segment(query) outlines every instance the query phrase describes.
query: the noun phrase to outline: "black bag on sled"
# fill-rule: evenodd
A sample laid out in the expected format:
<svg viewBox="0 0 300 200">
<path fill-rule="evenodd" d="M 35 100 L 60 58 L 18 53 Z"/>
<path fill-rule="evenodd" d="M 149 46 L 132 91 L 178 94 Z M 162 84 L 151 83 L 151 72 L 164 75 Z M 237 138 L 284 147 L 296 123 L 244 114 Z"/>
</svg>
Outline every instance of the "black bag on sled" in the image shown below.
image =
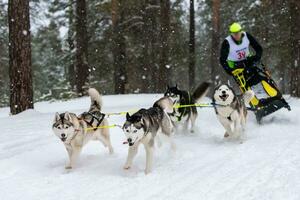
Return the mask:
<svg viewBox="0 0 300 200">
<path fill-rule="evenodd" d="M 238 84 L 240 88 L 243 93 L 248 90 L 253 90 L 256 96 L 251 100 L 250 105 L 256 116 L 258 123 L 260 123 L 262 118 L 284 107 L 289 110 L 291 110 L 291 108 L 283 97 L 276 84 L 266 69 L 255 66 L 251 67 L 246 67 L 238 68 L 232 71 L 235 80 Z"/>
</svg>

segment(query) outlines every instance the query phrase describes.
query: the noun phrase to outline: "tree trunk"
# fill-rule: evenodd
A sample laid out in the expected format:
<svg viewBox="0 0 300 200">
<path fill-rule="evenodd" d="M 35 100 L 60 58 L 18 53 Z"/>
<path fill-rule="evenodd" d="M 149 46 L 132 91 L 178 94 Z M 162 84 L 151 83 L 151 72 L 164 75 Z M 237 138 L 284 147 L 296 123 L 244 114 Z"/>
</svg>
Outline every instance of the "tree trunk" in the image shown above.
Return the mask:
<svg viewBox="0 0 300 200">
<path fill-rule="evenodd" d="M 149 92 L 150 86 L 149 87 L 149 82 L 151 79 L 151 69 L 150 52 L 151 32 L 151 9 L 149 9 L 150 4 L 149 0 L 145 0 L 143 6 L 143 10 L 142 14 L 143 20 L 143 29 L 142 34 L 143 32 L 142 39 L 142 53 L 140 70 L 141 74 L 142 81 L 141 86 L 141 92 Z"/>
<path fill-rule="evenodd" d="M 156 77 L 158 69 L 158 54 L 156 50 L 160 48 L 157 46 L 158 42 L 158 29 L 157 16 L 159 12 L 159 6 L 157 0 L 144 0 L 143 21 L 143 34 L 142 38 L 143 42 L 143 56 L 142 61 L 143 71 L 143 77 L 142 75 L 143 80 L 142 82 L 143 88 L 141 92 L 151 92 L 156 91 L 157 86 L 156 82 L 152 81 L 152 78 Z"/>
<path fill-rule="evenodd" d="M 74 62 L 75 58 L 74 57 L 73 52 L 75 48 L 74 37 L 74 0 L 69 0 L 68 21 L 69 27 L 68 33 L 68 37 L 67 40 L 68 44 L 70 57 L 69 56 L 70 62 L 70 63 L 67 70 L 68 71 L 67 78 L 72 89 L 72 90 L 75 89 L 75 84 L 76 86 L 75 79 L 75 66 Z"/>
<path fill-rule="evenodd" d="M 76 43 L 76 53 L 75 58 L 76 56 L 75 66 L 76 80 L 75 78 L 76 85 L 76 89 L 79 96 L 85 95 L 84 94 L 84 88 L 88 81 L 89 72 L 88 59 L 88 44 L 87 29 L 86 24 L 87 26 L 87 19 L 86 21 L 87 14 L 87 10 L 86 1 L 84 0 L 76 0 L 76 33 L 75 37 Z"/>
<path fill-rule="evenodd" d="M 169 59 L 169 46 L 170 26 L 170 0 L 160 0 L 160 19 L 161 25 L 160 36 L 161 40 L 160 45 L 160 61 L 159 72 L 156 76 L 158 80 L 158 91 L 156 92 L 163 92 L 169 82 L 169 78 L 170 69 L 169 71 L 170 66 Z"/>
<path fill-rule="evenodd" d="M 31 59 L 31 46 L 30 25 L 29 4 L 29 0 L 9 0 L 8 5 L 8 11 L 9 33 L 9 66 L 10 88 L 10 110 L 12 114 L 16 114 L 21 112 L 27 109 L 33 108 L 33 89 L 32 82 Z"/>
<path fill-rule="evenodd" d="M 299 88 L 300 80 L 300 33 L 300 28 L 299 24 L 300 18 L 300 2 L 297 0 L 290 0 L 290 16 L 291 23 L 290 21 L 291 29 L 290 35 L 291 43 L 291 72 L 291 95 L 293 96 L 300 97 L 300 86 Z"/>
<path fill-rule="evenodd" d="M 124 94 L 126 90 L 127 79 L 126 68 L 126 47 L 124 33 L 122 24 L 124 20 L 124 16 L 123 3 L 125 3 L 125 0 L 112 0 L 112 11 L 113 39 L 113 50 L 112 48 L 113 58 L 114 73 L 115 93 L 118 94 Z"/>
<path fill-rule="evenodd" d="M 279 63 L 279 68 L 277 69 L 279 69 L 280 85 L 280 90 L 282 94 L 285 94 L 286 92 L 286 77 L 285 79 L 286 73 L 286 68 L 287 68 L 286 64 L 283 60 L 282 58 Z"/>
<path fill-rule="evenodd" d="M 158 51 L 156 50 L 160 49 L 160 41 L 159 37 L 160 33 L 159 28 L 159 18 L 156 16 L 159 16 L 160 10 L 159 0 L 150 0 L 150 7 L 149 11 L 150 25 L 150 33 L 149 31 L 150 37 L 150 46 L 149 48 L 150 52 L 151 72 L 151 78 L 152 79 L 147 82 L 151 82 L 150 87 L 150 91 L 158 91 L 158 81 L 153 81 L 151 80 L 157 77 L 157 73 L 159 69 L 159 62 L 160 54 L 156 52 Z"/>
<path fill-rule="evenodd" d="M 211 80 L 213 84 L 213 86 L 216 86 L 217 85 L 219 81 L 220 75 L 218 72 L 220 70 L 216 69 L 219 67 L 218 56 L 219 58 L 219 51 L 220 31 L 220 0 L 212 0 L 212 32 L 211 51 L 210 59 L 211 67 Z"/>
<path fill-rule="evenodd" d="M 195 15 L 194 4 L 194 0 L 190 0 L 190 19 L 189 36 L 190 34 L 189 43 L 189 86 L 190 90 L 192 90 L 195 80 Z"/>
</svg>

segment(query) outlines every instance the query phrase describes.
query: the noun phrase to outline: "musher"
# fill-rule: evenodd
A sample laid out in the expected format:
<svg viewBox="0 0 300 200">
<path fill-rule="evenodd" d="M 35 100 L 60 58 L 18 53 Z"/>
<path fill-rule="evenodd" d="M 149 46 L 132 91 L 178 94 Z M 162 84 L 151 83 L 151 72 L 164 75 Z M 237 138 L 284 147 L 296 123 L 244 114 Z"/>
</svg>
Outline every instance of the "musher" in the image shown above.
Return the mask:
<svg viewBox="0 0 300 200">
<path fill-rule="evenodd" d="M 220 61 L 221 65 L 228 74 L 234 77 L 243 93 L 244 92 L 250 89 L 254 91 L 255 95 L 250 104 L 254 110 L 258 121 L 260 122 L 263 117 L 285 106 L 290 111 L 290 107 L 283 97 L 275 83 L 271 77 L 269 71 L 265 68 L 261 68 L 262 64 L 260 63 L 263 51 L 262 47 L 252 35 L 244 31 L 239 23 L 233 23 L 229 28 L 230 35 L 226 37 L 221 46 Z M 250 46 L 255 51 L 255 55 L 250 49 Z"/>
</svg>

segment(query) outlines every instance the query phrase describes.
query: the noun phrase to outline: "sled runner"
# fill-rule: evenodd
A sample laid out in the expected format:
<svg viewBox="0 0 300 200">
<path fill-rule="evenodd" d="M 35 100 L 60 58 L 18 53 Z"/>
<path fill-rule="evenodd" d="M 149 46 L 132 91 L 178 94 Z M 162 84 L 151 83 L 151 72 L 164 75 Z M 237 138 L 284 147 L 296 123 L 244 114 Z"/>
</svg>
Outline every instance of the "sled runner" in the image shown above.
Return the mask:
<svg viewBox="0 0 300 200">
<path fill-rule="evenodd" d="M 253 90 L 256 96 L 251 100 L 250 105 L 253 109 L 255 113 L 258 124 L 261 122 L 262 118 L 282 108 L 286 108 L 290 111 L 291 109 L 289 105 L 283 97 L 276 84 L 270 75 L 266 68 L 261 69 L 261 68 L 257 66 L 249 67 L 245 67 L 245 63 L 242 63 L 240 68 L 235 69 L 232 73 L 236 82 L 237 82 L 240 88 L 243 93 L 248 90 Z"/>
</svg>

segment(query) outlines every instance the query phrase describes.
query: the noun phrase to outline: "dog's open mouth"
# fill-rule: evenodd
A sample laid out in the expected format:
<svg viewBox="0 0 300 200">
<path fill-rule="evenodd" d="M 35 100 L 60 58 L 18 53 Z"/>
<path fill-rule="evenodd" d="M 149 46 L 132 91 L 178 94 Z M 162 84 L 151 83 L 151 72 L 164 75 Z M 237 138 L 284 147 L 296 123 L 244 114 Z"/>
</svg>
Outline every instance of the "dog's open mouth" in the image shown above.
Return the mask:
<svg viewBox="0 0 300 200">
<path fill-rule="evenodd" d="M 128 141 L 124 141 L 123 144 L 128 144 L 129 146 L 133 146 L 135 144 L 133 142 L 129 143 Z"/>
<path fill-rule="evenodd" d="M 61 140 L 63 142 L 65 142 L 67 138 L 66 137 L 62 137 Z"/>
<path fill-rule="evenodd" d="M 226 101 L 229 95 L 227 94 L 223 94 L 219 96 L 223 101 Z"/>
</svg>

